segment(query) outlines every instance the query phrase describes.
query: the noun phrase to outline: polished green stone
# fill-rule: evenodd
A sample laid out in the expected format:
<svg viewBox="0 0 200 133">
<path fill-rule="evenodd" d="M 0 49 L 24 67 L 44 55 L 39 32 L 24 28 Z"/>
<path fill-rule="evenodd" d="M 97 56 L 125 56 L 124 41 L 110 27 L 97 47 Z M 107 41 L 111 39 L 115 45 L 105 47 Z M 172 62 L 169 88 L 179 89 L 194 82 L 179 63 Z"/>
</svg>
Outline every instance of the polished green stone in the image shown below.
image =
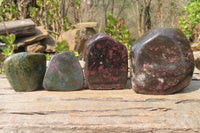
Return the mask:
<svg viewBox="0 0 200 133">
<path fill-rule="evenodd" d="M 79 90 L 84 88 L 84 79 L 82 69 L 78 60 L 75 56 L 73 52 L 67 51 L 65 52 L 64 52 L 54 55 L 51 59 L 45 75 L 43 83 L 43 87 L 47 90 L 62 91 L 68 91 Z"/>
<path fill-rule="evenodd" d="M 23 92 L 24 90 L 25 92 L 32 91 L 42 89 L 42 84 L 44 76 L 46 69 L 46 58 L 44 54 L 37 53 L 33 53 L 23 52 L 22 53 L 18 53 L 10 56 L 4 61 L 4 68 L 6 76 L 9 82 L 15 91 Z"/>
</svg>

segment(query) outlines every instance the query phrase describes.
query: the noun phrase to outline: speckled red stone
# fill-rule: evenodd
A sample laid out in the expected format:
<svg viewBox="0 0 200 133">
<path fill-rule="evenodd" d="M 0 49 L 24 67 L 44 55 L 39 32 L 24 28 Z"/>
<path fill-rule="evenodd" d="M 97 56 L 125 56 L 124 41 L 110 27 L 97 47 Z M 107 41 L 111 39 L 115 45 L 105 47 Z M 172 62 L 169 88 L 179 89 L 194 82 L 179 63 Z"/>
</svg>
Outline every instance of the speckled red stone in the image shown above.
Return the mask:
<svg viewBox="0 0 200 133">
<path fill-rule="evenodd" d="M 60 91 L 70 91 L 79 90 L 84 88 L 84 79 L 82 69 L 78 60 L 72 51 L 66 51 L 57 54 L 53 56 L 52 57 L 49 64 L 49 67 L 48 67 L 44 77 L 43 83 L 43 87 L 47 90 Z"/>
<path fill-rule="evenodd" d="M 169 94 L 174 93 L 181 90 L 190 84 L 192 78 L 194 67 L 194 59 L 193 54 L 188 41 L 185 36 L 180 30 L 171 28 L 159 28 L 150 31 L 139 39 L 132 47 L 131 52 L 131 58 L 133 70 L 132 86 L 136 92 L 146 94 Z"/>
<path fill-rule="evenodd" d="M 126 87 L 127 78 L 128 70 L 128 63 L 127 50 L 125 46 L 116 40 L 102 33 L 101 33 L 94 36 L 87 41 L 87 46 L 85 56 L 85 62 L 86 62 L 84 70 L 86 80 L 90 89 L 121 89 Z"/>
</svg>

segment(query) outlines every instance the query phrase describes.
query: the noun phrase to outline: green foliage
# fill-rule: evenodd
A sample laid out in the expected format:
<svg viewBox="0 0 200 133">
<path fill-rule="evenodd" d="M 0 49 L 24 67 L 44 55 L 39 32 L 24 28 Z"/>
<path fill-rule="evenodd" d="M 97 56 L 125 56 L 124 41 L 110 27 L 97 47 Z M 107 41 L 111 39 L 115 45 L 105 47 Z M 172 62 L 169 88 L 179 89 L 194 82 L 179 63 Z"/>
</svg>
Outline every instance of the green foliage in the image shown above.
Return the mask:
<svg viewBox="0 0 200 133">
<path fill-rule="evenodd" d="M 14 44 L 16 37 L 14 34 L 10 34 L 9 36 L 0 36 L 0 40 L 7 44 L 7 47 L 2 48 L 2 53 L 5 57 L 5 58 L 13 54 L 15 49 L 17 49 L 17 46 Z M 2 72 L 2 67 L 1 69 L 2 63 L 4 59 L 2 60 L 0 60 L 0 75 Z"/>
<path fill-rule="evenodd" d="M 79 58 L 79 53 L 76 51 L 72 51 L 77 58 Z"/>
<path fill-rule="evenodd" d="M 61 13 L 62 15 L 59 5 L 59 0 L 46 0 L 46 3 L 43 3 L 43 0 L 37 0 L 37 3 L 36 3 L 38 7 L 31 7 L 30 10 L 30 15 L 33 19 L 36 24 L 41 25 L 45 25 L 45 28 L 49 30 L 51 30 L 54 32 L 50 32 L 55 36 L 56 36 L 62 32 L 62 31 L 66 31 L 70 29 L 72 24 L 69 20 L 67 16 L 62 16 Z M 41 14 L 45 12 L 45 17 L 44 14 Z"/>
<path fill-rule="evenodd" d="M 185 6 L 181 13 L 183 15 L 180 17 L 179 24 L 180 26 L 182 31 L 183 31 L 188 39 L 190 38 L 196 25 L 199 23 L 200 23 L 200 0 L 195 0 L 191 1 L 187 6 Z"/>
<path fill-rule="evenodd" d="M 37 16 L 39 9 L 34 7 L 30 7 L 30 16 L 35 20 Z"/>
<path fill-rule="evenodd" d="M 0 11 L 0 17 L 4 18 L 2 19 L 6 21 L 11 20 L 16 20 L 17 19 L 18 11 L 17 5 L 16 5 L 12 2 L 8 2 L 5 0 L 1 0 L 0 3 L 0 8 L 1 6 Z"/>
<path fill-rule="evenodd" d="M 67 15 L 66 17 L 65 15 L 64 19 L 64 23 L 66 24 L 63 25 L 64 31 L 69 31 L 67 30 L 73 29 L 72 24 L 69 20 Z"/>
<path fill-rule="evenodd" d="M 69 50 L 69 46 L 67 42 L 65 41 L 61 41 L 63 42 L 57 42 L 57 45 L 55 49 L 56 50 L 56 54 L 64 51 L 68 51 Z"/>
<path fill-rule="evenodd" d="M 195 2 L 199 2 L 200 0 L 190 0 L 190 3 Z"/>
<path fill-rule="evenodd" d="M 22 3 L 18 7 L 17 4 L 15 4 L 13 0 L 0 0 L 0 7 L 1 5 L 0 12 L 0 18 L 2 18 L 1 22 L 2 21 L 16 20 L 22 17 L 22 16 L 25 18 L 30 16 L 37 26 L 40 25 L 44 25 L 47 30 L 51 31 L 53 32 L 49 32 L 55 37 L 58 37 L 59 35 L 62 31 L 66 31 L 72 28 L 72 24 L 69 20 L 67 16 L 62 15 L 62 12 L 60 6 L 59 0 L 46 0 L 44 4 L 44 1 L 42 0 L 36 0 L 37 7 L 28 7 L 28 6 L 25 1 L 20 0 L 18 3 Z M 80 7 L 80 0 L 76 0 L 74 6 L 81 8 Z"/>
<path fill-rule="evenodd" d="M 41 0 L 37 0 L 36 3 L 39 7 L 42 7 L 43 5 L 43 1 Z"/>
<path fill-rule="evenodd" d="M 134 37 L 132 40 L 131 38 L 128 44 L 128 50 L 130 51 L 133 44 L 136 40 Z"/>
<path fill-rule="evenodd" d="M 2 5 L 3 1 L 4 0 L 0 0 L 0 7 Z"/>
<path fill-rule="evenodd" d="M 11 36 L 0 36 L 0 39 L 5 43 L 9 45 L 13 44 L 16 38 L 14 34 L 9 35 Z"/>
<path fill-rule="evenodd" d="M 77 8 L 80 8 L 81 5 L 81 1 L 79 0 L 75 0 L 75 5 L 76 3 Z"/>
<path fill-rule="evenodd" d="M 49 54 L 44 55 L 46 56 L 46 60 L 49 61 L 51 60 L 49 59 L 51 59 Z"/>
<path fill-rule="evenodd" d="M 128 51 L 130 51 L 131 45 L 129 42 L 132 40 L 133 40 L 135 39 L 131 39 L 129 30 L 128 29 L 126 26 L 127 25 L 122 25 L 121 27 L 117 27 L 118 21 L 118 19 L 113 16 L 113 15 L 109 13 L 107 16 L 108 20 L 108 22 L 106 28 L 105 27 L 104 32 L 114 38 L 122 43 L 127 47 Z"/>
<path fill-rule="evenodd" d="M 65 41 L 61 41 L 63 42 L 57 42 L 57 45 L 55 49 L 56 50 L 56 54 L 61 53 L 59 52 L 69 51 L 69 46 L 67 42 Z M 79 56 L 78 52 L 74 51 L 70 51 L 74 53 L 77 58 L 79 57 Z"/>
<path fill-rule="evenodd" d="M 17 37 L 13 34 L 8 35 L 10 36 L 0 36 L 0 38 L 3 42 L 7 44 L 7 48 L 2 48 L 2 50 L 3 52 L 1 53 L 7 57 L 14 53 L 14 50 L 18 49 L 17 48 L 17 47 L 14 43 L 14 42 L 16 38 Z"/>
</svg>

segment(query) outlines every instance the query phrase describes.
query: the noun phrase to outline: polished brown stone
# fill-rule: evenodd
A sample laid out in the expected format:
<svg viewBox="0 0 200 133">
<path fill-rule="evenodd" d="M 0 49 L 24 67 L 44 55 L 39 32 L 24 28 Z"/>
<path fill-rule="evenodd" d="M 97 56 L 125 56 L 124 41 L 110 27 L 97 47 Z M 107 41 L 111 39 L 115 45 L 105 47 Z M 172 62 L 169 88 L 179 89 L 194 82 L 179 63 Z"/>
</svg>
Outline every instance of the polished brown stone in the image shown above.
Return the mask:
<svg viewBox="0 0 200 133">
<path fill-rule="evenodd" d="M 181 90 L 190 84 L 191 79 L 193 74 L 194 66 L 194 59 L 193 54 L 188 41 L 185 36 L 180 30 L 171 28 L 159 28 L 152 30 L 147 33 L 143 36 L 132 46 L 131 53 L 131 58 L 132 62 L 133 72 L 132 86 L 136 92 L 140 93 L 149 94 L 169 94 L 174 93 Z"/>
</svg>

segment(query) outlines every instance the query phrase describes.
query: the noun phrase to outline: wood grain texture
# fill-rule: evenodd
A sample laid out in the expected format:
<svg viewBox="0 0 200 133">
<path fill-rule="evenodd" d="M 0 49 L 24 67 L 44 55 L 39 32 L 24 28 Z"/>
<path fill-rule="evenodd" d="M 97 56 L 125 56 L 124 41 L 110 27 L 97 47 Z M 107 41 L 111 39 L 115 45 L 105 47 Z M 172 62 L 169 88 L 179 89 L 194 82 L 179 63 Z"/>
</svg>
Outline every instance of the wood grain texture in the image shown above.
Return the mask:
<svg viewBox="0 0 200 133">
<path fill-rule="evenodd" d="M 118 90 L 89 90 L 66 92 L 39 91 L 24 93 L 26 92 L 15 92 L 10 86 L 4 75 L 0 75 L 0 132 L 4 133 L 7 132 L 28 132 L 33 133 L 35 132 L 40 133 L 47 132 L 49 133 L 54 132 L 58 133 L 67 132 L 95 133 L 100 132 L 106 133 L 121 132 L 147 133 L 151 132 L 156 133 L 166 132 L 164 133 L 196 133 L 200 132 L 200 109 L 199 111 L 200 103 L 200 81 L 192 81 L 190 85 L 182 91 L 176 94 L 160 96 L 136 94 L 132 89 Z"/>
</svg>

